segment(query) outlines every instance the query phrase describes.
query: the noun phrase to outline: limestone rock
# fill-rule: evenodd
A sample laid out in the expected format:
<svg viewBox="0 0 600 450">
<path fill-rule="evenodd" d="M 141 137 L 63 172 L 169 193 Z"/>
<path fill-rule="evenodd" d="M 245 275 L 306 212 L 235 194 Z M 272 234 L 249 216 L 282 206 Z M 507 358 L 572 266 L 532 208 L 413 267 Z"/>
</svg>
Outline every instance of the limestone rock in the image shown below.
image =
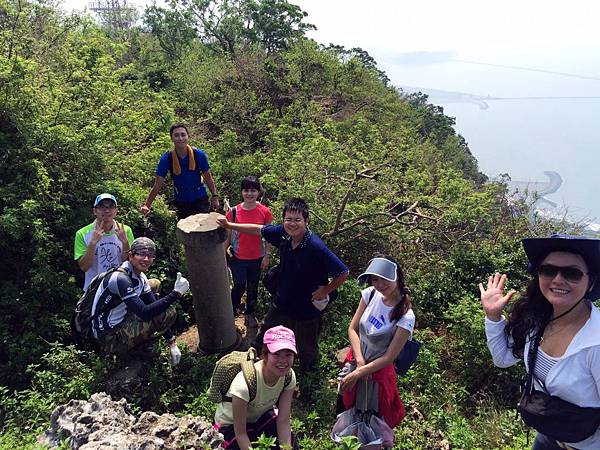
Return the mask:
<svg viewBox="0 0 600 450">
<path fill-rule="evenodd" d="M 186 415 L 182 417 L 177 417 L 171 414 L 164 414 L 160 416 L 152 412 L 144 412 L 140 417 L 133 429 L 138 433 L 160 437 L 165 440 L 165 448 L 181 449 L 182 448 L 219 448 L 223 440 L 222 435 L 215 430 L 211 424 L 200 418 L 190 415 Z"/>
<path fill-rule="evenodd" d="M 95 450 L 154 450 L 220 448 L 224 437 L 213 428 L 211 424 L 202 418 L 189 415 L 179 417 L 169 414 L 159 415 L 153 412 L 143 412 L 139 418 L 135 417 L 125 400 L 114 401 L 107 393 L 100 392 L 92 395 L 88 401 L 74 400 L 56 408 L 52 414 L 50 428 L 39 440 L 55 449 L 63 439 L 71 438 L 70 449 Z"/>
</svg>

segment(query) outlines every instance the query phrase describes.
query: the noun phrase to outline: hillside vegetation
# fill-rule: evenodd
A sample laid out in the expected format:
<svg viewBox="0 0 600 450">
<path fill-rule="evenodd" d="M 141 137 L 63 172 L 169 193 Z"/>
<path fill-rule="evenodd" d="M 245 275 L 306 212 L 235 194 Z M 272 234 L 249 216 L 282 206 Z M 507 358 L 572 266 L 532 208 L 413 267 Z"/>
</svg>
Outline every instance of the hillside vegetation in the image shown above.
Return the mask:
<svg viewBox="0 0 600 450">
<path fill-rule="evenodd" d="M 221 194 L 239 202 L 239 181 L 247 174 L 259 175 L 266 189 L 265 200 L 278 218 L 284 201 L 291 196 L 303 196 L 311 205 L 311 226 L 348 265 L 354 278 L 376 251 L 396 255 L 402 262 L 417 310 L 417 337 L 425 343 L 418 364 L 399 383 L 409 416 L 397 429 L 398 448 L 526 449 L 524 429 L 514 415 L 519 372 L 495 370 L 487 352 L 476 284 L 496 269 L 510 273 L 512 287 L 523 287 L 525 265 L 518 239 L 531 231 L 518 205 L 508 202 L 502 184 L 487 184 L 464 138 L 454 132 L 454 121 L 421 95 L 406 95 L 392 86 L 366 51 L 335 46 L 324 47 L 305 37 L 310 18 L 286 0 L 172 0 L 167 8 L 147 8 L 138 27 L 121 30 L 102 27 L 91 18 L 61 13 L 50 0 L 0 0 L 0 391 L 0 448 L 31 448 L 54 407 L 72 398 L 83 399 L 102 388 L 114 363 L 72 346 L 69 337 L 69 320 L 84 278 L 72 258 L 74 231 L 91 221 L 91 201 L 99 192 L 113 192 L 119 200 L 120 217 L 136 234 L 155 238 L 160 250 L 152 273 L 170 287 L 176 271 L 186 272 L 183 252 L 175 238 L 175 214 L 169 209 L 170 189 L 165 189 L 146 221 L 137 211 L 152 184 L 157 159 L 170 145 L 168 126 L 177 120 L 189 124 L 193 144 L 206 150 Z M 358 301 L 358 286 L 348 281 L 325 317 L 320 372 L 311 396 L 294 403 L 294 427 L 304 448 L 334 448 L 328 437 L 334 418 L 335 389 L 324 382 L 337 374 L 336 351 L 347 343 L 346 328 Z M 212 416 L 215 407 L 204 396 L 215 359 L 184 352 L 182 363 L 173 370 L 163 357 L 146 376 L 144 389 L 127 399 L 138 409 Z M 179 332 L 193 323 L 190 300 L 179 305 Z"/>
</svg>

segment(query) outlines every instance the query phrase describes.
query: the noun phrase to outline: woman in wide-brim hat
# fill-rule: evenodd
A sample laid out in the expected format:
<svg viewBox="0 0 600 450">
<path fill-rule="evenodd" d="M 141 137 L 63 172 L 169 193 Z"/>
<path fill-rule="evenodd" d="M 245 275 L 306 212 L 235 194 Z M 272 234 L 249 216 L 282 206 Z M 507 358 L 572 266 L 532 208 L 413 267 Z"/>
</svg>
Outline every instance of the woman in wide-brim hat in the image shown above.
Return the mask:
<svg viewBox="0 0 600 450">
<path fill-rule="evenodd" d="M 600 408 L 600 312 L 591 301 L 600 298 L 600 240 L 568 235 L 553 235 L 548 238 L 527 238 L 522 241 L 529 263 L 529 269 L 533 276 L 525 291 L 514 304 L 507 319 L 501 314 L 515 291 L 504 292 L 507 275 L 497 273 L 489 277 L 487 285 L 479 284 L 482 305 L 486 315 L 485 324 L 488 346 L 496 366 L 510 367 L 523 358 L 528 373 L 533 375 L 535 388 L 579 407 Z M 600 449 L 600 428 L 594 433 L 585 439 L 575 442 L 561 442 L 539 431 L 532 446 L 533 450 L 557 450 L 562 448 L 585 449 Z M 529 367 L 529 357 L 534 355 L 533 367 Z"/>
</svg>

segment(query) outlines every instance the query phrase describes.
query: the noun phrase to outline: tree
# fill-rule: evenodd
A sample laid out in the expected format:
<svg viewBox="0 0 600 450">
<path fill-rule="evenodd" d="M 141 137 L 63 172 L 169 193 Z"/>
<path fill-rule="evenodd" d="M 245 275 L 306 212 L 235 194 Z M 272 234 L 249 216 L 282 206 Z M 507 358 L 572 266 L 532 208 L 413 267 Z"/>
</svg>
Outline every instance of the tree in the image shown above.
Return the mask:
<svg viewBox="0 0 600 450">
<path fill-rule="evenodd" d="M 376 60 L 365 50 L 359 47 L 354 47 L 348 51 L 344 46 L 333 44 L 329 44 L 329 46 L 325 47 L 325 50 L 336 54 L 341 61 L 346 62 L 355 59 L 361 63 L 364 67 L 377 73 L 379 79 L 386 85 L 389 83 L 389 79 L 386 73 L 378 68 Z"/>
<path fill-rule="evenodd" d="M 164 22 L 167 18 L 172 22 L 179 22 L 190 19 L 194 25 L 197 35 L 201 42 L 217 51 L 221 51 L 236 57 L 240 49 L 253 45 L 257 45 L 270 53 L 288 48 L 296 40 L 302 37 L 307 30 L 314 29 L 313 25 L 302 22 L 307 14 L 297 6 L 289 3 L 285 0 L 171 0 L 170 6 L 172 10 L 168 12 L 163 9 L 161 13 Z"/>
<path fill-rule="evenodd" d="M 181 58 L 185 49 L 189 46 L 196 36 L 196 30 L 194 26 L 191 11 L 189 10 L 166 9 L 154 5 L 147 8 L 144 13 L 143 20 L 149 30 L 158 40 L 162 49 L 167 55 L 171 62 L 174 62 Z"/>
<path fill-rule="evenodd" d="M 291 4 L 284 0 L 261 0 L 248 2 L 248 15 L 250 19 L 248 29 L 247 37 L 251 43 L 259 43 L 269 54 L 290 48 L 291 44 L 303 37 L 306 32 L 317 28 L 314 25 L 302 22 L 307 15 L 307 13 L 301 10 L 298 6 Z"/>
</svg>

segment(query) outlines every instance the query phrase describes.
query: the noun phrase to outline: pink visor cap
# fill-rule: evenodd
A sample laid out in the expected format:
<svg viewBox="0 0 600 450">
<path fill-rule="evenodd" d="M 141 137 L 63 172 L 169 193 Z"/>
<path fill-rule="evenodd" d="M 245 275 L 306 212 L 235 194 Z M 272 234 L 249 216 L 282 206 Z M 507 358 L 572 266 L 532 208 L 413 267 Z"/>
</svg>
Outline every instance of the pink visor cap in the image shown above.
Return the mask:
<svg viewBox="0 0 600 450">
<path fill-rule="evenodd" d="M 295 336 L 292 330 L 282 326 L 277 326 L 267 330 L 264 335 L 263 342 L 267 347 L 271 354 L 283 349 L 287 349 L 292 351 L 297 354 Z"/>
</svg>

